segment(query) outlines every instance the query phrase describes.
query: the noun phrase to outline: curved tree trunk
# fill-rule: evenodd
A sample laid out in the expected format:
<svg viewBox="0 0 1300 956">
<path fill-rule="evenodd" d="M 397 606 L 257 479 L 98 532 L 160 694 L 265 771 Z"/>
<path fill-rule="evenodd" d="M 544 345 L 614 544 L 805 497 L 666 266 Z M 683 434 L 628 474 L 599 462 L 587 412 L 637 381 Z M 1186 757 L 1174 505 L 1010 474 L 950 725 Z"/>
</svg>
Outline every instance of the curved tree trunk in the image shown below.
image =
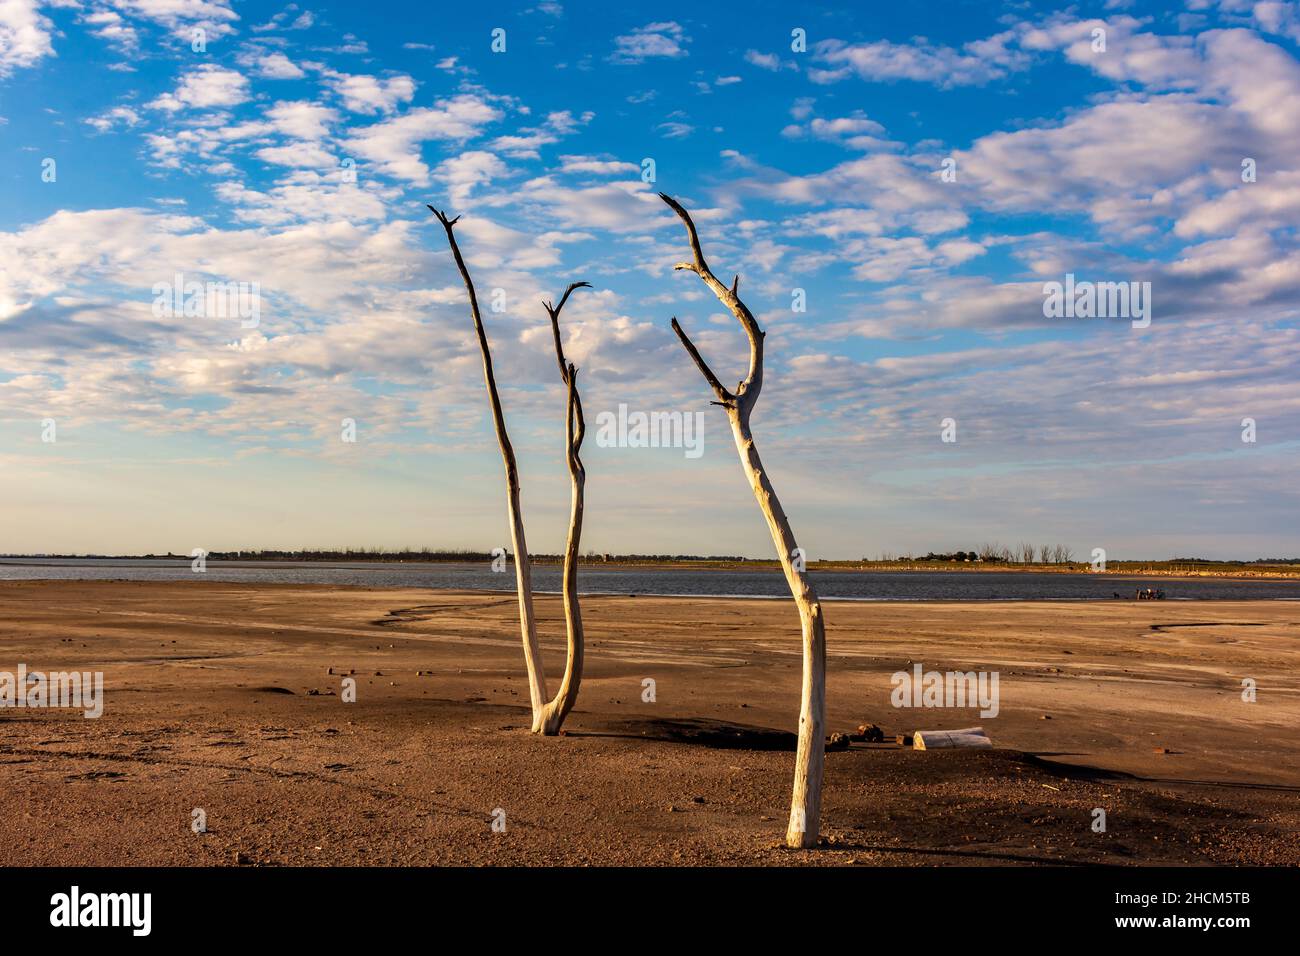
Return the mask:
<svg viewBox="0 0 1300 956">
<path fill-rule="evenodd" d="M 515 557 L 517 590 L 522 639 L 529 686 L 534 733 L 539 729 L 541 712 L 547 697 L 545 674 L 541 666 L 531 585 L 531 568 L 520 508 L 520 489 L 516 459 L 506 428 L 496 383 L 489 343 L 484 329 L 473 283 L 454 236 L 453 228 L 459 217 L 449 220 L 444 214 L 429 206 L 443 225 L 457 266 L 467 289 L 473 321 L 481 352 L 483 369 L 496 434 L 504 464 L 507 486 L 507 511 Z"/>
<path fill-rule="evenodd" d="M 577 588 L 577 567 L 584 510 L 585 484 L 585 470 L 578 453 L 585 429 L 576 383 L 577 370 L 571 364 L 567 369 L 569 402 L 566 432 L 568 451 L 567 459 L 571 478 L 571 511 L 564 562 L 563 597 L 566 624 L 567 648 L 565 672 L 555 698 L 545 706 L 541 720 L 541 733 L 556 734 L 576 701 L 581 683 L 584 657 L 584 637 Z M 566 372 L 562 352 L 560 352 L 562 374 Z"/>
<path fill-rule="evenodd" d="M 801 619 L 803 668 L 799 730 L 790 818 L 785 839 L 789 847 L 804 848 L 815 846 L 818 840 L 824 759 L 825 691 L 825 624 L 819 598 L 806 572 L 795 565 L 797 546 L 788 521 L 760 459 L 750 431 L 750 416 L 760 392 L 763 378 L 764 332 L 738 295 L 738 274 L 729 288 L 722 284 L 707 267 L 693 221 L 686 209 L 662 192 L 660 196 L 686 225 L 694 261 L 678 263 L 674 269 L 695 272 L 739 321 L 750 343 L 749 372 L 734 393 L 724 387 L 674 317 L 672 327 L 701 372 L 727 412 L 742 466 L 766 521 Z"/>
<path fill-rule="evenodd" d="M 791 810 L 786 836 L 787 846 L 798 848 L 813 847 L 818 840 L 825 745 L 825 674 L 826 652 L 824 619 L 819 599 L 806 573 L 795 568 L 794 559 L 797 545 L 779 500 L 767 476 L 750 432 L 747 412 L 729 408 L 729 418 L 740 459 L 756 499 L 765 518 L 801 619 L 803 668 L 800 717 Z"/>
</svg>

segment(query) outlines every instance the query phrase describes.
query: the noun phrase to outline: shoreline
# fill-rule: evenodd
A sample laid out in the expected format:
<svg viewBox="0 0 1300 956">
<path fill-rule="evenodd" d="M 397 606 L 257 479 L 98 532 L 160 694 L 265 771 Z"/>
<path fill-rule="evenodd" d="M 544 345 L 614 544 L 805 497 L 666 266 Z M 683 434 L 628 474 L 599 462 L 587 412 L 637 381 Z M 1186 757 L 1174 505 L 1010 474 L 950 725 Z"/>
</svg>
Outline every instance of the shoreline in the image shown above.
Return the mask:
<svg viewBox="0 0 1300 956">
<path fill-rule="evenodd" d="M 1112 561 L 1104 571 L 1093 571 L 1087 562 L 1056 565 L 967 562 L 907 562 L 809 561 L 808 570 L 823 573 L 901 573 L 1052 574 L 1196 579 L 1203 578 L 1286 580 L 1300 579 L 1300 565 L 1280 569 L 1275 565 L 1266 565 L 1269 570 L 1258 570 L 1249 566 L 1194 568 L 1173 561 L 1174 567 L 1157 567 L 1164 562 Z M 352 568 L 475 566 L 485 562 L 471 559 L 391 560 L 207 558 L 208 565 L 217 567 Z M 782 574 L 781 564 L 773 559 L 727 561 L 706 559 L 679 561 L 598 560 L 587 557 L 579 559 L 578 568 L 603 568 L 648 571 L 770 571 Z M 183 556 L 41 556 L 4 555 L 0 557 L 0 567 L 101 567 L 110 562 L 147 567 L 185 567 L 193 560 Z M 533 555 L 531 561 L 534 566 L 561 566 L 563 556 Z"/>
<path fill-rule="evenodd" d="M 140 586 L 217 587 L 233 586 L 255 588 L 334 591 L 349 590 L 360 592 L 400 592 L 423 591 L 449 596 L 516 595 L 516 588 L 438 588 L 423 584 L 408 585 L 224 580 L 219 578 L 193 579 L 71 578 L 0 578 L 0 588 L 17 585 L 107 584 Z M 1046 605 L 1051 604 L 1112 606 L 1130 604 L 1190 604 L 1275 603 L 1300 602 L 1300 597 L 1270 597 L 1262 596 L 1217 598 L 1169 597 L 1159 600 L 1138 600 L 1131 597 L 1005 597 L 983 598 L 818 596 L 821 602 L 860 605 L 986 605 Z M 634 593 L 618 591 L 578 591 L 582 600 L 617 599 L 688 601 L 727 601 L 790 602 L 789 594 L 766 595 L 731 593 L 709 594 L 675 593 Z M 562 597 L 562 591 L 534 588 L 533 595 L 554 598 Z"/>
</svg>

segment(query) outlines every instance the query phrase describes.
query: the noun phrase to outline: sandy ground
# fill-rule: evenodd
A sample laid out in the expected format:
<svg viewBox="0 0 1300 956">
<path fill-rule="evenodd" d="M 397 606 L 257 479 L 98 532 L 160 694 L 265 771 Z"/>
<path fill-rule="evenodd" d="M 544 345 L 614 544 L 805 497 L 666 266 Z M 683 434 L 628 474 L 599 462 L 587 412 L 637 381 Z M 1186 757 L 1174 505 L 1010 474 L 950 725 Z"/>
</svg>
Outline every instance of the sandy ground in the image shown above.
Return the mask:
<svg viewBox="0 0 1300 956">
<path fill-rule="evenodd" d="M 790 731 L 796 726 L 800 661 L 795 608 L 782 601 L 599 597 L 583 599 L 589 646 L 581 699 L 561 738 L 530 736 L 515 606 L 512 595 L 194 582 L 0 582 L 0 668 L 103 670 L 106 683 L 105 715 L 96 721 L 67 710 L 0 710 L 0 865 L 569 864 L 1300 864 L 1300 604 L 1286 602 L 1142 603 L 829 604 L 828 730 L 875 722 L 888 734 L 983 724 L 997 749 L 980 752 L 924 752 L 863 743 L 828 755 L 822 849 L 792 852 L 779 845 L 787 813 L 793 753 L 724 746 L 730 725 Z M 982 721 L 974 710 L 895 709 L 890 675 L 915 661 L 930 669 L 992 670 L 1000 674 L 1000 713 Z M 562 667 L 563 625 L 558 599 L 541 598 L 538 607 L 553 686 Z M 355 671 L 357 702 L 340 700 L 340 680 Z M 1241 679 L 1257 681 L 1257 702 L 1241 700 Z M 193 809 L 206 812 L 207 833 L 191 832 Z M 1094 808 L 1106 809 L 1106 832 L 1093 832 Z M 655 702 L 642 701 L 644 678 L 655 680 Z M 496 809 L 504 811 L 505 833 L 491 828 Z"/>
</svg>

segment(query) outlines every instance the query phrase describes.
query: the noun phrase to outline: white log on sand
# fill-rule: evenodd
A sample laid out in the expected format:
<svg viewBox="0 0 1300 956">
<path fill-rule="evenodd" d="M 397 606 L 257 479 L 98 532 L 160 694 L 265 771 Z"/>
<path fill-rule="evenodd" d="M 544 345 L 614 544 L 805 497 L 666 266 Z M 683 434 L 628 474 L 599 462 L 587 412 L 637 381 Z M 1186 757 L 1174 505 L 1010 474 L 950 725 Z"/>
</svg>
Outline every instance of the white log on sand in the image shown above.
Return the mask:
<svg viewBox="0 0 1300 956">
<path fill-rule="evenodd" d="M 953 730 L 915 731 L 913 742 L 913 749 L 918 750 L 947 749 L 988 749 L 992 747 L 992 743 L 981 727 Z"/>
</svg>

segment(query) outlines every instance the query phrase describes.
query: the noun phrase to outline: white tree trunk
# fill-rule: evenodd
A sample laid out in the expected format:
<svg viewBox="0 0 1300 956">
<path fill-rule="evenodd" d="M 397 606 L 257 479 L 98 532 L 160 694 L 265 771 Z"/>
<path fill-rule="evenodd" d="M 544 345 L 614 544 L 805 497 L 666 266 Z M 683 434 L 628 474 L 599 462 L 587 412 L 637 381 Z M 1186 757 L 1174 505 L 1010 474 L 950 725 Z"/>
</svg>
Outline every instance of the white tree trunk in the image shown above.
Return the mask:
<svg viewBox="0 0 1300 956">
<path fill-rule="evenodd" d="M 576 368 L 569 364 L 566 371 L 562 353 L 557 345 L 562 370 L 568 382 L 569 392 L 568 415 L 566 426 L 567 456 L 571 479 L 571 511 L 564 562 L 563 595 L 567 640 L 566 665 L 561 684 L 554 699 L 545 705 L 540 720 L 540 732 L 549 735 L 556 734 L 576 701 L 581 683 L 584 658 L 584 638 L 577 588 L 577 568 L 584 511 L 585 471 L 578 453 L 585 429 L 576 387 Z"/>
<path fill-rule="evenodd" d="M 765 334 L 738 295 L 739 275 L 729 288 L 721 283 L 707 266 L 693 221 L 685 209 L 663 192 L 660 197 L 676 212 L 686 226 L 694 261 L 678 263 L 674 269 L 695 272 L 739 321 L 748 338 L 750 350 L 748 375 L 733 392 L 724 387 L 674 317 L 671 326 L 717 396 L 717 403 L 726 409 L 741 462 L 768 527 L 801 618 L 803 665 L 800 718 L 791 811 L 786 837 L 787 845 L 798 848 L 814 847 L 818 841 L 824 757 L 825 691 L 825 626 L 820 602 L 800 559 L 796 568 L 796 542 L 789 523 L 761 462 L 750 429 L 750 416 L 762 387 Z"/>
<path fill-rule="evenodd" d="M 526 671 L 528 677 L 532 719 L 531 732 L 540 732 L 543 708 L 547 699 L 546 679 L 541 660 L 531 585 L 531 564 L 526 543 L 519 502 L 520 493 L 517 471 L 512 450 L 507 439 L 501 446 L 506 462 L 508 513 L 515 559 L 517 594 Z"/>
<path fill-rule="evenodd" d="M 507 513 L 515 559 L 518 604 L 525 662 L 529 683 L 533 732 L 540 732 L 543 724 L 543 711 L 547 702 L 546 678 L 542 667 L 531 588 L 531 568 L 520 507 L 520 487 L 517 463 L 507 431 L 495 379 L 490 347 L 482 321 L 473 282 L 455 239 L 453 228 L 459 217 L 448 219 L 445 214 L 429 206 L 444 227 L 454 258 L 467 290 L 475 330 L 481 353 L 483 371 L 496 435 L 504 464 L 507 488 Z"/>
<path fill-rule="evenodd" d="M 796 541 L 777 496 L 766 473 L 750 431 L 747 410 L 729 409 L 729 420 L 742 465 L 759 506 L 765 518 L 801 619 L 803 662 L 800 716 L 791 809 L 786 836 L 787 845 L 794 848 L 814 847 L 818 841 L 825 744 L 825 667 L 826 653 L 824 620 L 819 599 L 806 573 L 795 566 Z"/>
</svg>

